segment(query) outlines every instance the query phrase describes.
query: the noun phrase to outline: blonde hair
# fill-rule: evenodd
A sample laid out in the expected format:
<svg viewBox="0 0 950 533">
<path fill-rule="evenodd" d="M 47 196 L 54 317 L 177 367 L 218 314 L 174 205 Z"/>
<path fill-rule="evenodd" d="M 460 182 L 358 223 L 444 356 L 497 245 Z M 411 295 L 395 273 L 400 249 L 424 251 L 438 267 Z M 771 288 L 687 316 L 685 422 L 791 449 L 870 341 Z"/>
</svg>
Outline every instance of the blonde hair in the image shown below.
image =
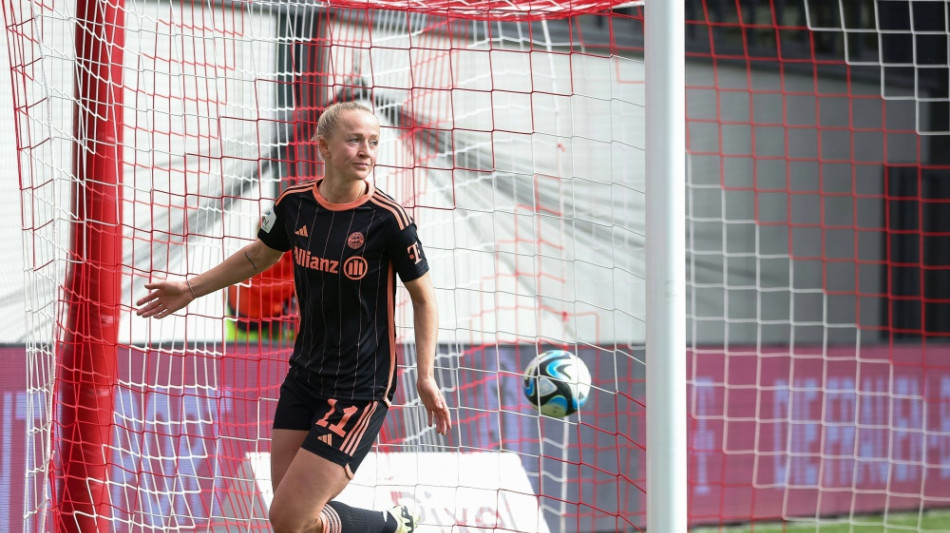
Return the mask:
<svg viewBox="0 0 950 533">
<path fill-rule="evenodd" d="M 360 103 L 353 101 L 335 103 L 326 108 L 321 114 L 318 121 L 317 131 L 313 140 L 317 140 L 321 137 L 327 139 L 337 127 L 341 116 L 345 113 L 351 111 L 361 111 L 375 116 L 371 109 Z"/>
</svg>

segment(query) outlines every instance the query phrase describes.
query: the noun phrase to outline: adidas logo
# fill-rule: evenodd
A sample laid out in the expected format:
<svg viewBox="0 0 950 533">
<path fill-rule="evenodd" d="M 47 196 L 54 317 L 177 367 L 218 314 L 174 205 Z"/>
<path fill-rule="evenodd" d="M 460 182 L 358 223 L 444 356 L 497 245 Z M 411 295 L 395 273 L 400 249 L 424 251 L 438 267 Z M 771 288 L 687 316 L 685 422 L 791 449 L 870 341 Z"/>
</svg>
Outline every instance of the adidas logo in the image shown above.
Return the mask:
<svg viewBox="0 0 950 533">
<path fill-rule="evenodd" d="M 295 235 L 301 236 L 303 237 L 307 237 L 309 236 L 308 231 L 306 226 L 301 226 L 296 232 L 295 230 Z"/>
<path fill-rule="evenodd" d="M 328 434 L 323 434 L 318 437 L 319 440 L 323 442 L 329 446 L 332 446 L 331 436 Z"/>
</svg>

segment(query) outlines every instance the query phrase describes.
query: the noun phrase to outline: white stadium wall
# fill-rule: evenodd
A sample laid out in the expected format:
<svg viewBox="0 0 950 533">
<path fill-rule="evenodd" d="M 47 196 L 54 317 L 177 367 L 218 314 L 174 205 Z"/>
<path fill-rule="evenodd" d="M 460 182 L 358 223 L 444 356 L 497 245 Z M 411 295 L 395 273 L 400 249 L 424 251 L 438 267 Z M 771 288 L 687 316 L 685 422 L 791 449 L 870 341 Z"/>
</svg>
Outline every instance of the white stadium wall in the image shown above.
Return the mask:
<svg viewBox="0 0 950 533">
<path fill-rule="evenodd" d="M 737 88 L 717 102 L 715 92 L 690 91 L 687 96 L 689 117 L 711 121 L 691 124 L 688 172 L 690 336 L 698 344 L 815 342 L 854 343 L 859 332 L 853 325 L 878 326 L 885 312 L 879 299 L 827 292 L 823 287 L 854 293 L 855 284 L 865 292 L 881 293 L 884 281 L 884 240 L 878 232 L 854 232 L 853 227 L 881 228 L 883 224 L 883 169 L 875 164 L 853 168 L 839 163 L 818 164 L 817 157 L 879 161 L 878 146 L 834 134 L 834 127 L 848 128 L 848 103 L 815 95 L 810 75 L 754 73 L 754 86 L 802 92 L 783 103 L 775 94 L 749 94 L 746 69 L 718 65 L 719 85 Z M 448 189 L 432 188 L 419 199 L 387 182 L 385 166 L 376 172 L 380 186 L 417 205 L 416 215 L 433 261 L 437 287 L 457 289 L 453 301 L 442 304 L 445 342 L 480 339 L 452 338 L 456 329 L 493 332 L 500 323 L 536 324 L 538 334 L 548 339 L 643 342 L 643 232 L 617 234 L 597 214 L 597 206 L 619 201 L 641 229 L 643 220 L 642 151 L 612 149 L 608 142 L 584 142 L 589 132 L 577 132 L 578 143 L 569 151 L 515 134 L 495 139 L 496 174 L 430 171 L 432 183 L 455 183 L 462 201 L 451 211 Z M 548 311 L 531 312 L 538 288 L 520 281 L 499 289 L 498 309 L 521 309 L 514 315 L 485 316 L 480 295 L 510 270 L 519 257 L 512 245 L 516 219 L 533 233 L 577 232 L 576 247 L 555 258 L 546 253 L 537 269 L 565 273 L 574 283 L 544 286 Z M 253 237 L 259 188 L 249 187 L 250 199 L 229 205 L 240 217 L 224 216 L 211 204 L 189 222 L 209 239 L 194 237 L 189 241 L 191 269 L 212 264 Z M 180 169 L 161 173 L 150 168 L 150 162 L 173 165 L 185 146 L 168 146 L 162 154 L 128 149 L 125 158 L 135 164 L 126 176 L 137 185 L 125 195 L 147 197 L 149 180 L 193 179 L 179 187 L 197 194 L 205 188 L 238 187 L 248 167 L 209 167 L 206 175 L 183 171 L 188 163 L 179 158 Z M 20 343 L 26 339 L 24 297 L 49 287 L 24 287 L 23 236 L 14 231 L 2 234 L 4 275 L 0 283 L 1 343 Z M 1 84 L 0 155 L 9 175 L 0 182 L 5 227 L 20 227 L 21 222 L 10 86 Z M 547 201 L 575 211 L 591 222 L 564 228 L 557 219 L 513 216 L 517 203 L 531 200 L 536 188 L 552 190 Z M 190 335 L 211 340 L 222 336 L 223 299 L 211 297 L 192 305 L 200 317 L 189 328 Z M 147 129 L 168 127 L 168 117 L 183 110 L 167 109 L 167 116 L 153 109 L 144 117 L 128 116 L 130 144 L 148 145 Z M 244 104 L 270 101 L 267 84 L 228 83 L 229 98 Z M 896 99 L 886 103 L 888 127 L 914 129 L 913 103 Z M 257 132 L 241 129 L 240 106 L 234 106 L 228 140 L 220 150 L 246 150 Z M 563 116 L 544 114 L 552 129 L 571 127 L 571 114 L 589 113 L 583 101 L 556 102 Z M 598 164 L 620 167 L 630 189 L 605 186 L 597 182 Z M 881 123 L 880 99 L 853 100 L 855 116 Z M 235 53 L 234 60 L 248 68 L 275 55 L 272 47 Z M 748 123 L 751 115 L 791 124 L 793 128 L 755 128 L 740 124 L 720 127 L 715 121 Z M 173 270 L 184 257 L 185 244 L 153 251 Z M 159 338 L 183 335 L 183 325 L 169 319 L 151 333 Z M 686 75 L 710 79 L 710 63 L 691 60 Z M 590 58 L 587 66 L 593 74 L 614 67 L 609 60 Z M 127 315 L 126 337 L 137 338 L 144 325 Z M 876 95 L 880 82 L 852 82 L 852 87 Z M 642 102 L 638 85 L 613 89 L 630 91 L 628 102 Z M 632 78 L 642 79 L 641 63 L 624 62 Z M 828 93 L 845 91 L 843 80 L 827 79 Z M 145 280 L 137 276 L 128 296 L 137 297 Z M 631 121 L 642 121 L 640 106 L 628 105 Z M 558 316 L 562 309 L 579 317 L 569 324 Z M 63 105 L 59 113 L 64 129 L 71 109 Z M 258 119 L 277 115 L 278 109 L 260 109 Z M 455 242 L 478 249 L 459 253 L 452 249 Z M 764 158 L 786 153 L 803 161 Z M 534 180 L 531 164 L 537 173 L 561 178 Z M 820 223 L 841 226 L 827 232 L 813 226 Z M 894 152 L 912 147 L 890 140 Z M 821 106 L 821 133 L 816 126 L 816 106 Z M 68 233 L 61 228 L 54 239 L 68 239 Z M 148 261 L 148 254 L 136 250 L 137 260 Z M 501 208 L 502 214 L 487 213 L 486 207 Z M 474 150 L 487 139 L 471 139 Z M 126 211 L 135 218 L 142 205 Z M 754 185 L 765 191 L 755 194 L 747 190 Z M 584 320 L 593 311 L 601 320 Z M 854 257 L 858 240 L 862 257 Z M 514 103 L 505 112 L 517 113 Z"/>
</svg>

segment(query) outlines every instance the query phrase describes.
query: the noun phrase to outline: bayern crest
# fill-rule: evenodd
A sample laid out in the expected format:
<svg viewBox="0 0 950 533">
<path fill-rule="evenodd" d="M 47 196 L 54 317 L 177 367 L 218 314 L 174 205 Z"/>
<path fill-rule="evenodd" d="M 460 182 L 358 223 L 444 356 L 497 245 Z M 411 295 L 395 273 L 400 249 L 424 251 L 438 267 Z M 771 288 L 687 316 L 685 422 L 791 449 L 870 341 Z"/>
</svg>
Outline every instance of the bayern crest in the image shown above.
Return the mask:
<svg viewBox="0 0 950 533">
<path fill-rule="evenodd" d="M 347 245 L 352 249 L 356 250 L 363 246 L 365 239 L 364 235 L 360 232 L 354 232 L 349 235 L 347 239 Z"/>
</svg>

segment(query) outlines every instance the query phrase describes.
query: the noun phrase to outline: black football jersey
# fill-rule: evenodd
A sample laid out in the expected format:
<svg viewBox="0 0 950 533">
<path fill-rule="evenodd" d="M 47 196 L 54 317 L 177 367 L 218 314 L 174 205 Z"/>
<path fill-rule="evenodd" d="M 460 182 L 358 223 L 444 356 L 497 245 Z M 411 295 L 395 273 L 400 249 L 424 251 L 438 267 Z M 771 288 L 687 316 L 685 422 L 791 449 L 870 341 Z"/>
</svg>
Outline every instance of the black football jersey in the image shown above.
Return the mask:
<svg viewBox="0 0 950 533">
<path fill-rule="evenodd" d="M 396 354 L 394 311 L 397 274 L 404 283 L 425 275 L 429 268 L 412 218 L 394 199 L 367 183 L 368 191 L 354 203 L 333 204 L 320 195 L 317 180 L 287 188 L 262 218 L 258 237 L 271 248 L 293 254 L 295 287 L 299 306 L 300 323 L 290 364 L 307 375 L 314 393 L 329 398 L 363 400 L 392 400 L 395 386 Z"/>
</svg>

